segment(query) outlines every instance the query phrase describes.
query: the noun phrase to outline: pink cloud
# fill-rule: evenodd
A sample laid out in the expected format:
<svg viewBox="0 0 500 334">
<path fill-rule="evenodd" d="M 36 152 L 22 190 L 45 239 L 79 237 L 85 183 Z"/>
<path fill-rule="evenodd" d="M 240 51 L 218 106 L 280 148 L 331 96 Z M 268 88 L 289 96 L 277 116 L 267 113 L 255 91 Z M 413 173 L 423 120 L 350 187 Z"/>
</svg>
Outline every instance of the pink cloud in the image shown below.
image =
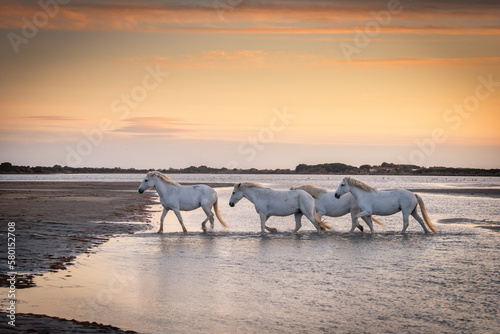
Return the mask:
<svg viewBox="0 0 500 334">
<path fill-rule="evenodd" d="M 49 116 L 26 116 L 25 118 L 41 120 L 50 121 L 75 121 L 82 120 L 82 118 L 77 117 L 61 116 L 57 116 L 51 115 Z"/>
<path fill-rule="evenodd" d="M 154 57 L 124 58 L 118 60 L 125 63 L 145 65 L 158 64 L 163 64 L 172 68 L 286 68 L 292 66 L 296 66 L 297 63 L 303 63 L 312 66 L 319 64 L 318 60 L 318 56 L 310 54 L 299 54 L 284 52 L 270 52 L 259 50 L 234 50 L 230 51 L 224 50 L 208 50 L 197 54 L 183 55 L 176 57 L 164 57 L 158 56 Z"/>
<path fill-rule="evenodd" d="M 214 33 L 279 34 L 344 34 L 353 33 L 355 27 L 362 26 L 374 18 L 372 13 L 387 10 L 384 5 L 367 2 L 327 1 L 263 3 L 247 0 L 239 6 L 227 11 L 222 22 L 217 13 L 216 8 L 212 6 L 183 6 L 177 2 L 173 5 L 167 3 L 161 6 L 152 4 L 145 5 L 141 2 L 130 2 L 126 5 L 106 4 L 88 4 L 84 3 L 61 5 L 55 15 L 49 19 L 43 29 L 90 31 L 129 31 L 179 33 Z M 422 34 L 462 34 L 469 35 L 500 34 L 498 23 L 500 16 L 500 7 L 492 4 L 488 6 L 473 6 L 464 4 L 451 6 L 444 3 L 422 4 L 405 2 L 401 11 L 392 15 L 390 25 L 384 25 L 383 33 Z M 36 1 L 30 5 L 8 0 L 0 3 L 0 28 L 22 28 L 23 24 L 22 17 L 32 18 L 34 13 L 42 11 Z M 436 25 L 435 22 L 443 22 L 443 18 L 449 21 L 448 25 Z M 467 18 L 467 25 L 457 24 Z"/>
<path fill-rule="evenodd" d="M 500 65 L 500 57 L 470 57 L 468 58 L 404 58 L 382 59 L 356 59 L 348 61 L 346 60 L 333 60 L 323 61 L 322 63 L 326 65 L 338 65 L 345 66 L 346 64 L 357 65 L 364 65 L 372 67 L 383 66 L 413 65 L 420 66 L 432 66 L 436 65 L 443 66 L 477 66 L 483 64 L 489 64 Z"/>
<path fill-rule="evenodd" d="M 214 50 L 201 52 L 197 54 L 179 56 L 174 58 L 157 56 L 155 57 L 123 58 L 118 60 L 125 63 L 145 65 L 163 64 L 172 68 L 232 68 L 236 69 L 261 68 L 299 68 L 324 67 L 354 65 L 352 66 L 364 65 L 372 67 L 405 65 L 426 66 L 442 65 L 443 66 L 477 66 L 482 64 L 495 65 L 500 65 L 500 57 L 479 57 L 457 58 L 399 58 L 377 59 L 371 58 L 347 60 L 343 59 L 326 59 L 314 54 L 301 54 L 282 52 L 269 52 L 257 50 L 238 50 L 234 51 Z"/>
<path fill-rule="evenodd" d="M 191 131 L 184 126 L 190 125 L 177 118 L 167 117 L 136 117 L 124 120 L 125 125 L 113 131 L 116 133 L 126 133 L 138 135 L 171 135 L 177 133 Z"/>
</svg>

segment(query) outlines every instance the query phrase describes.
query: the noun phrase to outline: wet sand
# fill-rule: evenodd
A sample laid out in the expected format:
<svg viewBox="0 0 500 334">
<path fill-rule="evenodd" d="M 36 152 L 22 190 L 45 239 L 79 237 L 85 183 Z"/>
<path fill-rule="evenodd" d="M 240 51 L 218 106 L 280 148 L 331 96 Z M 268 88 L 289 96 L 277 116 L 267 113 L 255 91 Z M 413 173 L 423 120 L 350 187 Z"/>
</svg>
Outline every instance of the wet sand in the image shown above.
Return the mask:
<svg viewBox="0 0 500 334">
<path fill-rule="evenodd" d="M 125 331 L 113 326 L 99 324 L 95 322 L 84 322 L 73 320 L 69 320 L 56 317 L 49 317 L 42 315 L 27 313 L 29 314 L 20 314 L 16 315 L 16 327 L 8 326 L 3 323 L 4 321 L 0 324 L 0 329 L 2 333 L 17 333 L 21 332 L 38 333 L 78 333 L 82 334 L 101 333 L 111 333 L 120 334 L 125 333 L 132 334 L 138 332 L 130 331 Z M 7 319 L 5 313 L 0 312 L 1 319 Z"/>
<path fill-rule="evenodd" d="M 93 252 L 96 247 L 117 235 L 130 234 L 150 228 L 149 219 L 151 213 L 146 210 L 147 206 L 156 202 L 155 192 L 151 191 L 141 195 L 137 191 L 139 182 L 0 182 L 0 233 L 2 240 L 7 239 L 7 222 L 15 222 L 16 260 L 16 268 L 17 276 L 16 289 L 30 288 L 34 286 L 34 276 L 66 269 L 78 254 Z M 38 327 L 41 333 L 54 326 L 54 331 L 66 331 L 84 333 L 96 331 L 96 324 L 77 324 L 70 321 L 65 322 L 60 319 L 42 318 L 31 315 L 19 316 L 16 330 L 31 330 Z M 7 286 L 7 242 L 2 242 L 0 252 L 0 286 Z M 5 321 L 0 321 L 0 331 L 8 330 Z M 106 326 L 108 332 L 120 332 Z M 226 184 L 211 184 L 211 186 L 226 186 Z M 1 319 L 6 319 L 5 314 L 0 312 Z M 83 330 L 88 327 L 88 331 Z"/>
<path fill-rule="evenodd" d="M 144 208 L 154 200 L 150 193 L 141 197 L 137 192 L 137 183 L 108 183 L 20 182 L 1 182 L 0 187 L 0 232 L 4 236 L 7 230 L 7 222 L 14 222 L 16 231 L 16 272 L 21 273 L 18 277 L 17 288 L 25 288 L 33 285 L 33 276 L 44 272 L 65 269 L 78 254 L 88 252 L 114 235 L 134 232 L 148 228 L 148 213 Z M 5 254 L 7 254 L 6 243 L 2 243 L 0 267 L 2 273 L 7 272 Z M 2 287 L 7 282 L 2 278 Z"/>
<path fill-rule="evenodd" d="M 145 208 L 156 201 L 156 194 L 153 190 L 140 195 L 137 190 L 139 183 L 135 182 L 24 182 L 0 182 L 0 232 L 3 236 L 7 230 L 7 222 L 16 222 L 16 270 L 24 274 L 19 277 L 18 288 L 31 287 L 33 276 L 44 272 L 65 269 L 78 254 L 92 252 L 93 248 L 106 241 L 112 236 L 122 234 L 131 234 L 151 227 L 148 219 L 151 213 Z M 6 260 L 3 256 L 6 252 L 6 244 L 2 243 L 0 267 L 2 273 L 6 272 Z M 228 186 L 227 184 L 213 183 L 212 187 Z M 3 287 L 6 283 L 2 278 Z"/>
</svg>

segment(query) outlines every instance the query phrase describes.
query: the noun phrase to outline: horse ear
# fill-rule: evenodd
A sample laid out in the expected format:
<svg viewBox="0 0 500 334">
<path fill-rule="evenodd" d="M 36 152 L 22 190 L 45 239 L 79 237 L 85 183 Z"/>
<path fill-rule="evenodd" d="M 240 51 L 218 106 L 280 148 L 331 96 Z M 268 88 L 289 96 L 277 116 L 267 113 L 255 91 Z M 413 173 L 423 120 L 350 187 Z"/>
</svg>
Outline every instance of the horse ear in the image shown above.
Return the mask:
<svg viewBox="0 0 500 334">
<path fill-rule="evenodd" d="M 241 187 L 241 183 L 240 182 L 237 186 L 237 188 L 240 188 Z"/>
</svg>

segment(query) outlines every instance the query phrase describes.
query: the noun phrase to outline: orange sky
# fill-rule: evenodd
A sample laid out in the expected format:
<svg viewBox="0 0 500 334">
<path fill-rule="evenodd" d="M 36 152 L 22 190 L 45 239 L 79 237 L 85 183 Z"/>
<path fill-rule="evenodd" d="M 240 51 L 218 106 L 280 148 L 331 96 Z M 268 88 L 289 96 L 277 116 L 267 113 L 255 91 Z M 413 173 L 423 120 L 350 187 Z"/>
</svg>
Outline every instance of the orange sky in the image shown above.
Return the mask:
<svg viewBox="0 0 500 334">
<path fill-rule="evenodd" d="M 131 1 L 124 4 L 117 1 L 53 1 L 46 7 L 31 1 L 5 1 L 0 4 L 1 53 L 0 148 L 3 161 L 27 165 L 54 165 L 153 168 L 184 167 L 203 164 L 215 167 L 293 168 L 300 163 L 342 162 L 355 165 L 387 162 L 489 168 L 499 168 L 500 164 L 500 6 L 497 1 L 478 1 L 471 5 L 466 1 L 254 1 L 248 0 L 192 1 Z"/>
</svg>

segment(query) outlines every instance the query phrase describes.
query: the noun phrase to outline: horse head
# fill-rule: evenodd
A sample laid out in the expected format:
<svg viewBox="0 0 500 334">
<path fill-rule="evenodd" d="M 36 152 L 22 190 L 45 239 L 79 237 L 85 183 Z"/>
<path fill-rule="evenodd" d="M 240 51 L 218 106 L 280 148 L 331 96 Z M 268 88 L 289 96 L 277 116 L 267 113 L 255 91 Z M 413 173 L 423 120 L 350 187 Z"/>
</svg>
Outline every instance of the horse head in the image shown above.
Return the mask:
<svg viewBox="0 0 500 334">
<path fill-rule="evenodd" d="M 341 182 L 335 193 L 335 198 L 339 199 L 341 196 L 349 192 L 350 192 L 349 178 L 345 177 Z"/>
<path fill-rule="evenodd" d="M 244 185 L 241 184 L 243 183 L 241 183 L 235 184 L 229 203 L 230 207 L 234 207 L 236 203 L 242 199 L 244 194 L 243 193 L 243 189 Z"/>
<path fill-rule="evenodd" d="M 147 173 L 147 174 L 144 178 L 138 190 L 141 195 L 144 191 L 145 191 L 151 188 L 155 185 L 153 178 L 155 177 L 155 172 L 151 171 Z"/>
</svg>

